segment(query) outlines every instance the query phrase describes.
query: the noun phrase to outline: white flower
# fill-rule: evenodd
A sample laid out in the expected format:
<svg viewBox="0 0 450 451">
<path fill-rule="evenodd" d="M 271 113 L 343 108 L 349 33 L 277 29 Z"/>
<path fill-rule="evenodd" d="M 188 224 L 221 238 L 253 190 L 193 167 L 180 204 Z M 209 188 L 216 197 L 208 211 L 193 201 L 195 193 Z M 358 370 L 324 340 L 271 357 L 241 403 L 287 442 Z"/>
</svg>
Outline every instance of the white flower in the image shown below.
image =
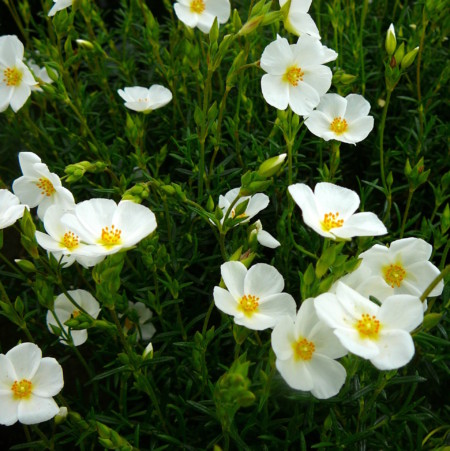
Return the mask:
<svg viewBox="0 0 450 451">
<path fill-rule="evenodd" d="M 37 231 L 35 233 L 36 239 L 39 245 L 52 254 L 60 262 L 63 267 L 68 267 L 76 261 L 86 268 L 94 266 L 106 257 L 103 255 L 98 255 L 96 251 L 91 252 L 93 246 L 80 242 L 80 238 L 61 221 L 65 211 L 56 205 L 52 205 L 47 210 L 44 217 L 44 226 L 47 234 Z"/>
<path fill-rule="evenodd" d="M 357 291 L 367 297 L 371 295 L 383 302 L 384 298 L 396 294 L 408 294 L 420 297 L 433 280 L 440 274 L 440 270 L 429 261 L 432 251 L 432 246 L 421 239 L 412 237 L 393 241 L 389 247 L 377 244 L 370 249 L 359 255 L 362 261 L 358 269 L 349 275 L 351 286 Z M 438 296 L 442 293 L 445 283 L 441 280 L 428 296 Z"/>
<path fill-rule="evenodd" d="M 257 193 L 251 196 L 243 196 L 235 203 L 228 217 L 232 219 L 241 219 L 243 223 L 247 222 L 262 210 L 268 206 L 269 202 L 268 196 L 262 193 Z M 226 214 L 229 208 L 238 195 L 241 187 L 231 189 L 224 196 L 220 195 L 218 205 L 221 210 L 222 208 L 223 215 L 221 222 L 223 223 Z M 245 211 L 236 217 L 235 214 L 236 207 L 246 201 L 248 201 Z"/>
<path fill-rule="evenodd" d="M 332 139 L 351 144 L 355 144 L 365 139 L 374 127 L 374 120 L 372 116 L 368 116 L 370 109 L 370 103 L 360 95 L 350 94 L 344 98 L 337 94 L 325 94 L 321 99 L 320 103 L 315 110 L 311 112 L 305 122 L 305 124 L 311 133 L 327 141 Z"/>
<path fill-rule="evenodd" d="M 19 421 L 24 424 L 35 424 L 46 421 L 52 418 L 59 412 L 59 408 L 52 397 L 58 394 L 64 385 L 62 369 L 58 362 L 53 358 L 48 357 L 42 358 L 42 353 L 39 347 L 32 343 L 23 343 L 16 346 L 4 355 L 0 353 L 0 424 L 9 426 Z"/>
<path fill-rule="evenodd" d="M 281 245 L 279 241 L 274 238 L 270 233 L 264 230 L 263 229 L 262 224 L 260 220 L 258 220 L 252 225 L 255 227 L 251 232 L 251 234 L 256 234 L 257 241 L 262 245 L 266 247 L 272 248 L 272 249 L 280 246 Z"/>
<path fill-rule="evenodd" d="M 79 289 L 67 291 L 69 295 L 79 306 L 75 306 L 67 296 L 63 293 L 56 297 L 54 304 L 54 313 L 48 310 L 46 320 L 48 329 L 53 333 L 53 330 L 50 326 L 52 325 L 61 329 L 61 326 L 66 334 L 66 335 L 70 333 L 74 345 L 78 346 L 86 342 L 88 335 L 87 330 L 69 330 L 68 326 L 63 324 L 71 318 L 75 318 L 84 312 L 96 319 L 101 311 L 100 306 L 96 299 L 86 290 Z M 63 334 L 60 338 L 60 342 L 63 344 L 68 344 Z M 79 311 L 80 306 L 85 312 Z"/>
<path fill-rule="evenodd" d="M 53 6 L 48 13 L 48 16 L 53 16 L 59 11 L 67 8 L 73 4 L 73 0 L 53 0 L 54 4 Z"/>
<path fill-rule="evenodd" d="M 360 205 L 360 199 L 356 192 L 327 182 L 321 182 L 316 185 L 314 192 L 305 184 L 295 184 L 288 187 L 290 193 L 297 205 L 301 208 L 304 222 L 320 235 L 334 240 L 339 239 L 350 239 L 355 236 L 369 236 L 382 235 L 388 233 L 385 227 L 375 214 L 368 212 L 354 213 Z"/>
<path fill-rule="evenodd" d="M 28 65 L 41 84 L 51 84 L 54 82 L 53 81 L 48 74 L 47 69 L 44 67 L 40 67 L 32 60 L 28 60 Z M 38 85 L 30 87 L 32 91 L 37 91 L 42 92 L 43 90 Z"/>
<path fill-rule="evenodd" d="M 384 299 L 381 307 L 361 295 L 351 288 L 342 283 L 338 283 L 335 294 L 326 292 L 315 299 L 315 307 L 319 318 L 333 328 L 342 345 L 354 354 L 371 361 L 374 366 L 381 370 L 389 370 L 398 368 L 407 364 L 414 355 L 414 343 L 409 332 L 416 328 L 423 321 L 423 313 L 422 304 L 417 296 L 405 295 L 395 295 Z"/>
<path fill-rule="evenodd" d="M 55 173 L 51 173 L 46 164 L 42 163 L 40 158 L 35 154 L 31 152 L 19 152 L 19 162 L 23 175 L 14 181 L 12 187 L 14 193 L 18 196 L 22 203 L 27 205 L 31 208 L 38 206 L 37 214 L 42 221 L 46 211 L 49 206 L 54 204 L 58 205 L 65 210 L 70 210 L 74 208 L 75 204 L 72 193 L 67 189 L 62 186 L 60 179 Z"/>
<path fill-rule="evenodd" d="M 290 294 L 282 293 L 284 286 L 284 279 L 275 267 L 261 263 L 252 266 L 249 270 L 239 261 L 230 261 L 221 265 L 221 274 L 227 290 L 218 286 L 214 287 L 214 300 L 217 307 L 225 313 L 234 316 L 235 323 L 254 330 L 261 330 L 274 327 L 279 319 L 285 315 L 294 317 L 296 309 L 295 301 Z"/>
<path fill-rule="evenodd" d="M 172 99 L 172 94 L 170 90 L 160 85 L 152 85 L 149 89 L 137 86 L 133 87 L 128 87 L 118 90 L 118 94 L 125 100 L 125 106 L 130 109 L 135 111 L 148 113 L 155 109 L 162 107 L 169 103 Z"/>
<path fill-rule="evenodd" d="M 347 354 L 347 350 L 342 346 L 330 328 L 318 318 L 314 308 L 314 300 L 310 298 L 302 303 L 296 318 L 285 317 L 279 320 L 272 333 L 272 347 L 276 356 L 276 367 L 290 387 L 298 390 L 309 391 L 316 397 L 320 399 L 329 398 L 337 394 L 344 383 L 346 378 L 346 372 L 343 366 L 334 360 Z"/>
<path fill-rule="evenodd" d="M 26 207 L 26 205 L 21 205 L 18 197 L 13 194 L 9 191 L 5 189 L 0 189 L 0 230 L 10 226 L 23 216 L 24 210 Z"/>
<path fill-rule="evenodd" d="M 231 8 L 229 0 L 178 0 L 174 5 L 174 9 L 177 16 L 185 25 L 191 28 L 198 27 L 203 33 L 208 33 L 210 30 L 216 17 L 219 24 L 222 24 L 227 22 L 230 16 Z"/>
<path fill-rule="evenodd" d="M 148 207 L 126 200 L 117 204 L 112 200 L 95 198 L 77 204 L 73 212 L 69 212 L 62 216 L 61 222 L 79 238 L 82 243 L 94 245 L 82 250 L 76 250 L 77 254 L 91 257 L 97 255 L 108 255 L 113 254 L 123 249 L 127 249 L 132 247 L 155 230 L 157 225 L 154 213 Z"/>
<path fill-rule="evenodd" d="M 152 338 L 156 330 L 153 324 L 149 321 L 153 316 L 152 311 L 141 302 L 134 303 L 129 300 L 128 305 L 129 311 L 134 311 L 138 318 L 138 323 L 133 323 L 128 317 L 125 319 L 124 328 L 126 332 L 137 326 L 139 336 L 143 341 L 149 340 Z"/>
<path fill-rule="evenodd" d="M 310 35 L 318 39 L 321 39 L 318 29 L 314 21 L 308 13 L 312 0 L 291 0 L 289 11 L 286 19 L 285 20 L 285 26 L 288 31 L 298 36 L 305 34 Z M 279 0 L 280 7 L 282 7 L 286 4 L 288 0 Z"/>
<path fill-rule="evenodd" d="M 0 112 L 5 111 L 9 104 L 15 113 L 24 105 L 31 93 L 31 87 L 37 84 L 37 82 L 26 65 L 23 62 L 24 47 L 20 40 L 14 35 L 6 35 L 0 37 Z"/>
<path fill-rule="evenodd" d="M 279 37 L 266 47 L 261 57 L 260 64 L 262 69 L 267 72 L 261 79 L 262 93 L 266 101 L 277 109 L 285 110 L 289 105 L 293 112 L 299 115 L 308 115 L 319 103 L 321 97 L 327 92 L 331 85 L 332 73 L 329 67 L 322 65 L 337 58 L 337 53 L 322 45 L 318 39 L 307 35 L 302 35 L 295 44 L 289 45 L 287 39 Z"/>
</svg>

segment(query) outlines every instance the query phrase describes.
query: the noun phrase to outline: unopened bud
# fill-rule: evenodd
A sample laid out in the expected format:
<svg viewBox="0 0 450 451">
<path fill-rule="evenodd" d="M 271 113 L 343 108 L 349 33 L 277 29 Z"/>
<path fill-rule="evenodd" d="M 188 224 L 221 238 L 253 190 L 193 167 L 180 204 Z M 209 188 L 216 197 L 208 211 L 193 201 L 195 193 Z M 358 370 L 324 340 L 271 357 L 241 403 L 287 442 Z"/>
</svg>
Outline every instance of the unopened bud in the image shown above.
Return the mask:
<svg viewBox="0 0 450 451">
<path fill-rule="evenodd" d="M 68 414 L 68 410 L 67 407 L 61 406 L 63 407 L 60 407 L 59 411 L 54 418 L 55 423 L 56 425 L 60 424 L 65 421 L 66 418 Z"/>
<path fill-rule="evenodd" d="M 142 355 L 143 359 L 153 359 L 154 352 L 152 343 L 150 342 L 146 347 Z"/>
<path fill-rule="evenodd" d="M 401 62 L 401 70 L 405 70 L 411 66 L 414 62 L 420 47 L 416 47 L 416 48 L 409 52 L 405 55 Z"/>
<path fill-rule="evenodd" d="M 94 45 L 89 41 L 82 39 L 76 39 L 76 42 L 78 46 L 86 49 L 90 50 L 94 49 Z"/>
<path fill-rule="evenodd" d="M 395 26 L 391 23 L 386 35 L 385 48 L 388 55 L 391 56 L 394 54 L 396 47 L 397 43 L 396 38 L 394 27 Z"/>
<path fill-rule="evenodd" d="M 287 155 L 286 153 L 281 154 L 281 155 L 270 158 L 262 163 L 257 171 L 258 175 L 259 175 L 265 178 L 271 177 L 271 176 L 276 174 L 281 167 Z"/>
</svg>

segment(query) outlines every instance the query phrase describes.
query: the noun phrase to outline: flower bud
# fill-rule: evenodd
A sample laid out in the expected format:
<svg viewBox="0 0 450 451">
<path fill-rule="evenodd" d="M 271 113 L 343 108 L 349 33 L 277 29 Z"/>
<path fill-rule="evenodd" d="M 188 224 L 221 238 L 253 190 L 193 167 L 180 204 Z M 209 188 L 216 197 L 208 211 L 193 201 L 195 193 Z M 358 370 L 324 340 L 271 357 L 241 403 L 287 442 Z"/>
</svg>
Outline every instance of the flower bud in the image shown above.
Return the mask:
<svg viewBox="0 0 450 451">
<path fill-rule="evenodd" d="M 420 47 L 416 47 L 416 48 L 409 52 L 405 55 L 401 62 L 401 70 L 405 70 L 411 66 L 414 62 Z"/>
<path fill-rule="evenodd" d="M 394 27 L 394 26 L 391 22 L 391 24 L 387 32 L 385 44 L 385 48 L 388 55 L 392 56 L 395 51 L 397 43 L 396 38 Z"/>
<path fill-rule="evenodd" d="M 281 154 L 281 155 L 270 158 L 262 163 L 258 169 L 257 174 L 265 178 L 268 178 L 277 173 L 281 167 L 287 155 L 286 153 Z"/>
<path fill-rule="evenodd" d="M 60 424 L 65 421 L 66 418 L 68 414 L 68 410 L 67 407 L 61 406 L 63 407 L 60 407 L 59 411 L 54 418 L 55 423 L 56 425 Z"/>
<path fill-rule="evenodd" d="M 90 50 L 94 49 L 94 45 L 89 41 L 82 39 L 76 39 L 76 42 L 78 46 L 86 49 Z"/>
<path fill-rule="evenodd" d="M 144 360 L 149 359 L 153 359 L 154 353 L 153 346 L 151 342 L 146 346 L 146 347 L 142 355 L 142 356 Z"/>
<path fill-rule="evenodd" d="M 394 58 L 397 66 L 402 62 L 405 52 L 405 47 L 404 43 L 401 43 L 401 44 L 397 49 L 394 54 Z"/>
</svg>

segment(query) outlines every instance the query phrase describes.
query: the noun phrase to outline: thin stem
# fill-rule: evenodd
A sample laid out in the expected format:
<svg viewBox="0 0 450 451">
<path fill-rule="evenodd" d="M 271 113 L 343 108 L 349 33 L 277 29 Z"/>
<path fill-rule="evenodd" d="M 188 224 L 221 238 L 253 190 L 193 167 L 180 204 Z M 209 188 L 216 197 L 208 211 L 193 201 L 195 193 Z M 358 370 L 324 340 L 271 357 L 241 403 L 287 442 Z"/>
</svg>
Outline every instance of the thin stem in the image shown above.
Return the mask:
<svg viewBox="0 0 450 451">
<path fill-rule="evenodd" d="M 379 149 L 380 169 L 381 179 L 387 202 L 385 218 L 388 218 L 390 213 L 392 198 L 391 194 L 386 182 L 385 170 L 384 149 L 384 136 L 387 113 L 391 97 L 392 91 L 388 89 L 385 104 L 383 109 L 381 121 L 379 131 Z"/>
<path fill-rule="evenodd" d="M 404 232 L 409 211 L 411 203 L 412 198 L 415 191 L 413 187 L 409 187 L 408 197 L 402 221 L 400 234 L 400 238 L 403 238 Z"/>
</svg>

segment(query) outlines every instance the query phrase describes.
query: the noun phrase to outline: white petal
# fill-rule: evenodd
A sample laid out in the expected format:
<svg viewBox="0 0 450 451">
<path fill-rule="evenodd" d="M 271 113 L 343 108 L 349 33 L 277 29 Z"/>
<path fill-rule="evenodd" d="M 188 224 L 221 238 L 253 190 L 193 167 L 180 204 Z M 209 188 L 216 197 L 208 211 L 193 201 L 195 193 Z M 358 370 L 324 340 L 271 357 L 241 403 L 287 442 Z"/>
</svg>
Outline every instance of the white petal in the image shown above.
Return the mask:
<svg viewBox="0 0 450 451">
<path fill-rule="evenodd" d="M 24 47 L 22 43 L 16 35 L 5 35 L 0 37 L 0 62 L 4 64 L 7 67 L 13 67 L 17 60 L 22 60 L 24 52 Z"/>
<path fill-rule="evenodd" d="M 170 90 L 160 85 L 154 85 L 149 88 L 148 92 L 149 96 L 151 105 L 151 109 L 156 109 L 161 107 L 169 103 L 172 99 L 172 94 Z"/>
<path fill-rule="evenodd" d="M 305 82 L 301 82 L 296 86 L 289 86 L 289 105 L 293 112 L 297 114 L 302 116 L 310 114 L 313 109 L 317 106 L 320 100 L 320 95 L 316 88 Z"/>
<path fill-rule="evenodd" d="M 405 268 L 407 272 L 406 278 L 402 285 L 407 281 L 413 283 L 416 288 L 417 288 L 421 295 L 431 283 L 440 273 L 439 269 L 430 262 L 428 261 L 422 261 L 409 265 Z M 443 293 L 444 283 L 442 279 L 431 292 L 428 296 L 430 297 L 437 296 Z"/>
<path fill-rule="evenodd" d="M 226 290 L 220 287 L 216 286 L 213 293 L 214 299 L 215 304 L 218 309 L 225 313 L 229 315 L 235 316 L 237 314 L 238 310 L 237 311 L 238 304 L 235 298 Z"/>
<path fill-rule="evenodd" d="M 248 215 L 249 219 L 251 218 L 267 207 L 269 203 L 269 197 L 266 195 L 262 193 L 257 193 L 252 196 L 251 197 L 247 206 L 246 211 L 247 216 Z"/>
<path fill-rule="evenodd" d="M 332 359 L 320 355 L 314 354 L 309 366 L 309 370 L 312 376 L 314 384 L 311 390 L 312 395 L 319 399 L 327 399 L 337 394 L 345 382 L 346 376 L 345 368 L 338 362 Z"/>
<path fill-rule="evenodd" d="M 271 339 L 271 345 L 277 359 L 284 360 L 291 358 L 293 354 L 293 349 L 292 344 L 296 342 L 294 334 L 294 323 L 292 318 L 288 316 L 279 319 L 277 323 L 272 332 Z"/>
<path fill-rule="evenodd" d="M 230 2 L 227 0 L 206 0 L 205 3 L 206 10 L 218 19 L 218 24 L 222 24 L 228 21 L 231 11 Z"/>
<path fill-rule="evenodd" d="M 243 314 L 235 316 L 234 320 L 236 324 L 244 326 L 249 329 L 254 330 L 264 330 L 269 328 L 273 328 L 277 324 L 278 318 L 258 313 L 255 313 L 249 316 Z"/>
<path fill-rule="evenodd" d="M 289 26 L 288 27 L 294 34 L 299 35 L 305 33 L 317 38 L 320 39 L 320 34 L 318 29 L 314 21 L 309 14 L 295 10 L 294 2 L 292 2 L 288 17 Z"/>
<path fill-rule="evenodd" d="M 14 89 L 14 92 L 10 100 L 10 105 L 14 112 L 17 112 L 24 105 L 28 98 L 31 94 L 31 90 L 30 86 L 24 83 L 22 83 Z"/>
<path fill-rule="evenodd" d="M 257 239 L 260 244 L 264 246 L 272 249 L 280 246 L 281 244 L 279 241 L 274 238 L 271 234 L 264 230 L 260 230 L 257 234 Z"/>
<path fill-rule="evenodd" d="M 306 127 L 308 128 L 311 133 L 327 141 L 334 138 L 334 134 L 330 128 L 331 122 L 325 113 L 321 112 L 316 109 L 310 113 L 305 122 Z"/>
<path fill-rule="evenodd" d="M 320 111 L 331 121 L 335 118 L 339 117 L 344 118 L 347 105 L 346 99 L 339 95 L 334 93 L 325 94 L 321 99 L 320 103 L 317 107 L 316 111 Z"/>
<path fill-rule="evenodd" d="M 296 314 L 296 304 L 294 298 L 290 294 L 286 293 L 277 293 L 269 296 L 265 296 L 262 300 L 261 298 L 259 302 L 258 312 L 265 315 L 270 316 L 274 318 L 278 318 L 283 316 L 287 316 L 295 318 Z"/>
<path fill-rule="evenodd" d="M 18 196 L 21 202 L 22 203 L 32 208 L 36 207 L 42 200 L 44 196 L 41 191 L 36 185 L 37 180 L 28 176 L 21 176 L 14 181 L 12 187 L 14 194 Z"/>
<path fill-rule="evenodd" d="M 365 359 L 372 359 L 377 356 L 380 352 L 378 345 L 378 341 L 374 341 L 367 338 L 361 338 L 359 332 L 355 329 L 336 329 L 334 332 L 339 339 L 342 345 L 346 348 L 352 353 L 361 357 Z"/>
<path fill-rule="evenodd" d="M 314 387 L 314 383 L 313 378 L 309 370 L 309 366 L 302 360 L 296 360 L 293 358 L 286 360 L 276 360 L 276 366 L 278 370 L 284 379 L 290 387 L 298 390 L 309 391 Z"/>
<path fill-rule="evenodd" d="M 174 4 L 174 9 L 175 13 L 180 20 L 186 25 L 189 27 L 193 28 L 197 25 L 198 19 L 198 14 L 195 14 L 190 11 L 190 7 L 189 7 L 178 2 Z"/>
<path fill-rule="evenodd" d="M 270 43 L 264 50 L 260 60 L 260 65 L 263 70 L 272 75 L 277 75 L 282 76 L 285 74 L 286 70 L 293 62 L 293 55 L 287 39 L 279 37 L 276 40 Z"/>
<path fill-rule="evenodd" d="M 347 102 L 347 107 L 345 113 L 345 118 L 349 121 L 354 121 L 360 118 L 368 115 L 370 110 L 370 104 L 363 96 L 356 94 L 350 94 L 345 98 Z"/>
<path fill-rule="evenodd" d="M 270 265 L 262 263 L 259 263 L 252 266 L 248 271 L 244 281 L 244 293 L 253 295 L 263 299 L 264 298 L 272 294 L 279 293 L 284 289 L 284 280 L 283 278 L 276 268 Z"/>
<path fill-rule="evenodd" d="M 320 227 L 319 220 L 320 222 L 319 212 L 314 194 L 310 188 L 307 185 L 298 183 L 299 184 L 290 185 L 288 188 L 290 194 L 298 206 L 301 208 L 304 222 L 315 230 Z"/>
<path fill-rule="evenodd" d="M 41 361 L 42 353 L 39 347 L 33 343 L 27 343 L 23 343 L 16 346 L 7 352 L 6 356 L 12 364 L 16 373 L 18 380 L 24 379 L 29 380 L 33 377 L 37 370 Z"/>
<path fill-rule="evenodd" d="M 315 105 L 313 106 L 316 107 L 320 102 L 320 98 L 330 89 L 332 77 L 332 73 L 330 68 L 326 66 L 320 65 L 315 65 L 313 66 L 309 66 L 304 68 L 303 84 L 306 84 L 310 86 L 318 93 L 319 99 L 317 102 L 314 100 Z"/>
<path fill-rule="evenodd" d="M 387 234 L 387 230 L 382 222 L 375 214 L 368 212 L 361 212 L 353 215 L 344 221 L 344 225 L 339 228 L 332 228 L 330 232 L 340 238 L 350 238 L 356 236 L 375 236 Z"/>
<path fill-rule="evenodd" d="M 38 370 L 31 381 L 32 383 L 32 390 L 33 394 L 43 397 L 51 397 L 56 395 L 60 392 L 64 385 L 62 369 L 61 365 L 54 358 L 46 357 L 41 360 Z"/>
<path fill-rule="evenodd" d="M 323 214 L 330 212 L 334 213 L 339 212 L 340 216 L 345 222 L 356 210 L 359 206 L 360 200 L 358 194 L 352 190 L 330 183 L 322 182 L 316 184 L 314 191 L 315 196 Z"/>
<path fill-rule="evenodd" d="M 19 403 L 18 414 L 18 418 L 21 423 L 29 425 L 30 424 L 35 424 L 46 421 L 54 417 L 59 412 L 59 408 L 55 401 L 52 398 L 42 397 L 35 395 L 31 395 L 30 399 L 23 400 Z"/>
<path fill-rule="evenodd" d="M 225 263 L 221 265 L 221 274 L 224 282 L 228 290 L 231 294 L 236 300 L 240 299 L 244 294 L 244 280 L 247 274 L 247 269 L 243 263 L 235 261 L 231 261 Z"/>
<path fill-rule="evenodd" d="M 400 329 L 409 332 L 413 330 L 423 322 L 423 308 L 422 303 L 418 297 L 409 295 L 395 295 L 389 297 L 383 301 L 379 311 L 378 318 L 383 325 L 390 329 Z"/>
<path fill-rule="evenodd" d="M 14 366 L 8 358 L 4 354 L 0 354 L 0 393 L 4 391 L 9 393 L 13 384 L 18 378 L 15 372 Z"/>
<path fill-rule="evenodd" d="M 0 403 L 1 407 L 0 412 L 0 425 L 10 426 L 17 422 L 18 418 L 18 412 L 19 402 L 12 397 L 12 392 L 8 393 L 0 393 Z"/>
<path fill-rule="evenodd" d="M 380 333 L 380 337 L 378 341 L 380 352 L 378 355 L 370 359 L 372 364 L 380 370 L 389 370 L 399 368 L 405 365 L 410 361 L 414 354 L 414 344 L 411 336 L 407 332 L 400 330 L 388 330 Z"/>
<path fill-rule="evenodd" d="M 289 101 L 289 87 L 287 83 L 283 82 L 281 76 L 277 75 L 265 74 L 261 80 L 261 88 L 263 96 L 267 103 L 272 106 L 280 110 L 284 110 L 288 107 Z"/>
<path fill-rule="evenodd" d="M 371 116 L 366 116 L 358 119 L 348 124 L 348 129 L 340 136 L 346 139 L 340 139 L 344 142 L 352 144 L 359 142 L 365 139 L 369 134 L 372 130 L 374 126 L 374 118 Z M 335 138 L 339 140 L 339 137 Z"/>
</svg>

